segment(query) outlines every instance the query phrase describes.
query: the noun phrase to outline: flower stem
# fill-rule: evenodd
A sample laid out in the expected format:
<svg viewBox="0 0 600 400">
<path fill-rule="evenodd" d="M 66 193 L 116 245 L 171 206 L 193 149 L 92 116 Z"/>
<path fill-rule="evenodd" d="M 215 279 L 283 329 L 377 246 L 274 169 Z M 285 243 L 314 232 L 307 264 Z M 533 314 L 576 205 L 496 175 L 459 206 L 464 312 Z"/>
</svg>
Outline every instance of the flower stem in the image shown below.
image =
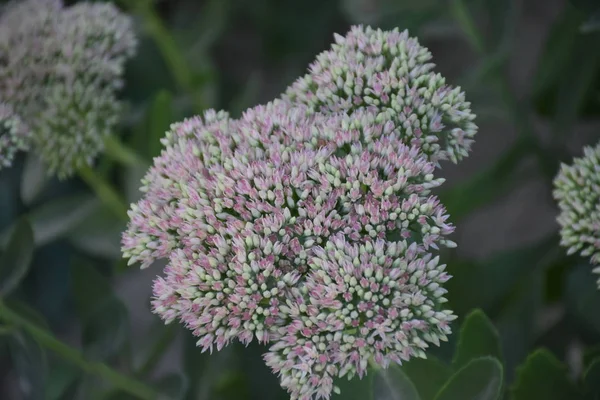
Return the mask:
<svg viewBox="0 0 600 400">
<path fill-rule="evenodd" d="M 4 302 L 0 300 L 0 318 L 7 323 L 21 328 L 34 338 L 39 344 L 52 351 L 64 359 L 79 367 L 87 373 L 96 375 L 110 382 L 113 386 L 141 399 L 153 399 L 157 398 L 157 393 L 145 384 L 121 374 L 103 363 L 87 361 L 80 352 L 57 339 L 50 333 L 34 324 L 21 316 L 9 308 Z"/>
<path fill-rule="evenodd" d="M 186 58 L 156 12 L 151 0 L 119 0 L 132 11 L 137 12 L 143 19 L 145 30 L 154 40 L 170 70 L 177 85 L 183 90 L 188 92 L 192 97 L 195 109 L 198 113 L 204 110 L 206 106 L 195 85 L 193 71 L 189 67 Z"/>
<path fill-rule="evenodd" d="M 109 183 L 103 178 L 97 174 L 95 172 L 90 166 L 83 166 L 78 171 L 79 175 L 96 194 L 105 205 L 115 213 L 120 219 L 127 220 L 127 207 L 125 203 L 119 195 Z"/>
<path fill-rule="evenodd" d="M 104 141 L 105 149 L 105 154 L 109 157 L 118 162 L 126 166 L 133 167 L 143 165 L 145 164 L 144 160 L 133 150 L 125 145 L 119 139 L 112 135 L 108 135 Z"/>
</svg>

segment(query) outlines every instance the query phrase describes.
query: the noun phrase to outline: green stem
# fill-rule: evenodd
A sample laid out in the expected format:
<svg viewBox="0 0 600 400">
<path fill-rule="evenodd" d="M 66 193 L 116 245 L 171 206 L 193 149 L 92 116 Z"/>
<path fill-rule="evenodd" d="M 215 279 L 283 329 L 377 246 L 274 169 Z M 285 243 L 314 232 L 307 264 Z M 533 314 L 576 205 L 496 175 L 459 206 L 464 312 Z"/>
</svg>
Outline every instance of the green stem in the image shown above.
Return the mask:
<svg viewBox="0 0 600 400">
<path fill-rule="evenodd" d="M 160 51 L 171 72 L 176 83 L 181 89 L 188 92 L 192 97 L 196 111 L 198 113 L 204 110 L 206 106 L 195 85 L 193 72 L 189 67 L 186 58 L 156 12 L 151 0 L 121 0 L 119 1 L 131 10 L 138 13 L 143 19 L 146 32 L 152 37 Z"/>
<path fill-rule="evenodd" d="M 125 203 L 119 195 L 105 179 L 95 173 L 93 169 L 87 165 L 78 170 L 79 175 L 96 194 L 105 205 L 114 212 L 114 214 L 125 221 L 128 219 L 127 214 L 127 210 L 128 208 Z"/>
<path fill-rule="evenodd" d="M 141 399 L 156 399 L 157 395 L 154 390 L 143 383 L 123 375 L 102 363 L 87 361 L 80 352 L 74 349 L 57 339 L 50 333 L 27 320 L 12 310 L 0 300 L 0 319 L 4 320 L 6 323 L 20 327 L 35 339 L 39 344 L 52 351 L 64 359 L 79 367 L 87 373 L 96 375 L 111 383 L 113 386 Z"/>
<path fill-rule="evenodd" d="M 133 167 L 143 165 L 146 163 L 136 152 L 125 145 L 119 139 L 112 135 L 108 135 L 104 141 L 105 149 L 105 154 L 109 157 L 118 162 L 126 166 Z"/>
</svg>

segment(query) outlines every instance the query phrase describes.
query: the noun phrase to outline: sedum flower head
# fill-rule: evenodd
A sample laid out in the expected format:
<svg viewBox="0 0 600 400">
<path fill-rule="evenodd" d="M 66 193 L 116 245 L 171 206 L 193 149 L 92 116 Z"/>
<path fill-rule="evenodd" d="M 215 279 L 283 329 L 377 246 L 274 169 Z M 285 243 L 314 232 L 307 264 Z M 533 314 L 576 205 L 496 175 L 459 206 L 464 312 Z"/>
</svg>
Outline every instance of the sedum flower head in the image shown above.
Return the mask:
<svg viewBox="0 0 600 400">
<path fill-rule="evenodd" d="M 445 290 L 440 285 L 449 278 L 433 253 L 440 246 L 455 246 L 447 237 L 454 229 L 447 221 L 445 209 L 430 191 L 444 181 L 433 177 L 435 165 L 415 146 L 404 144 L 403 127 L 366 108 L 349 114 L 322 115 L 302 106 L 291 108 L 287 102 L 277 101 L 248 110 L 239 120 L 231 120 L 226 113 L 207 112 L 203 118 L 193 118 L 172 126 L 163 141 L 165 147 L 143 180 L 144 197 L 128 212 L 131 220 L 122 242 L 124 256 L 145 266 L 162 257 L 169 260 L 164 276 L 155 280 L 153 308 L 167 323 L 178 319 L 194 332 L 202 350 L 220 349 L 235 339 L 247 344 L 254 340 L 272 345 L 265 358 L 293 399 L 330 398 L 335 377 L 364 375 L 369 358 L 383 366 L 421 355 L 428 344 L 445 340 L 453 314 L 443 308 Z"/>
<path fill-rule="evenodd" d="M 27 149 L 29 132 L 27 127 L 22 122 L 18 115 L 15 114 L 10 106 L 0 103 L 0 170 L 11 166 L 17 151 Z"/>
<path fill-rule="evenodd" d="M 432 56 L 428 49 L 420 45 L 416 38 L 409 37 L 408 32 L 375 30 L 370 27 L 354 26 L 346 36 L 335 35 L 335 42 L 330 49 L 318 55 L 306 75 L 300 78 L 288 89 L 283 97 L 293 104 L 304 104 L 311 110 L 326 113 L 346 112 L 351 113 L 359 109 L 371 109 L 402 128 L 402 140 L 405 144 L 418 146 L 433 162 L 448 159 L 455 163 L 467 156 L 478 128 L 473 121 L 475 117 L 460 88 L 449 86 L 441 75 L 433 72 L 434 65 L 431 61 Z"/>
<path fill-rule="evenodd" d="M 585 147 L 583 156 L 575 159 L 571 165 L 562 164 L 559 172 L 554 181 L 554 197 L 558 202 L 560 213 L 557 219 L 561 227 L 561 245 L 568 248 L 568 255 L 578 252 L 585 257 L 591 257 L 591 263 L 595 265 L 600 264 L 600 143 L 593 147 Z M 600 273 L 600 267 L 596 267 L 593 272 Z"/>
<path fill-rule="evenodd" d="M 101 150 L 104 137 L 114 129 L 119 115 L 120 106 L 115 93 L 122 85 L 122 76 L 125 61 L 133 55 L 136 43 L 130 18 L 120 12 L 110 3 L 82 3 L 65 8 L 60 0 L 26 0 L 9 2 L 0 17 L 0 101 L 10 105 L 24 120 L 31 129 L 31 147 L 42 159 L 50 172 L 62 177 L 69 176 L 79 167 L 90 163 Z"/>
</svg>

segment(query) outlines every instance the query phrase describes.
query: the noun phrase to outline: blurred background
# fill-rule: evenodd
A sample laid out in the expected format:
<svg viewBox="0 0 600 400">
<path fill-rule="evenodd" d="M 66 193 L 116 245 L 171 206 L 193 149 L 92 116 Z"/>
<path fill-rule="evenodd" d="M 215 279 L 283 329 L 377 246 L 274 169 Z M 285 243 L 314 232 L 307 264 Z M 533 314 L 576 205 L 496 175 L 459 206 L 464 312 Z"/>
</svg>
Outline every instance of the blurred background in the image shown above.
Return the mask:
<svg viewBox="0 0 600 400">
<path fill-rule="evenodd" d="M 480 129 L 470 157 L 458 166 L 445 164 L 441 172 L 448 180 L 439 193 L 457 227 L 453 239 L 460 247 L 442 256 L 454 278 L 448 284 L 451 307 L 461 317 L 476 306 L 485 310 L 499 330 L 503 346 L 506 380 L 510 384 L 516 367 L 534 347 L 545 346 L 568 365 L 571 376 L 578 377 L 600 338 L 600 295 L 585 259 L 567 256 L 558 245 L 557 208 L 552 198 L 552 181 L 560 164 L 582 154 L 582 146 L 597 143 L 600 138 L 600 59 L 599 2 L 592 0 L 445 0 L 176 0 L 152 1 L 123 0 L 116 3 L 135 16 L 140 42 L 137 56 L 128 64 L 122 97 L 128 102 L 119 136 L 149 163 L 160 151 L 159 141 L 170 124 L 207 108 L 226 109 L 235 117 L 248 107 L 274 99 L 304 71 L 317 54 L 330 46 L 334 32 L 344 34 L 352 24 L 368 24 L 385 29 L 407 29 L 432 51 L 437 68 L 451 84 L 462 86 L 477 116 Z M 286 399 L 286 394 L 262 362 L 260 346 L 233 345 L 211 356 L 196 350 L 191 333 L 178 326 L 166 327 L 149 310 L 152 280 L 161 272 L 160 264 L 143 271 L 122 264 L 119 240 L 125 224 L 110 214 L 81 181 L 46 179 L 42 167 L 34 160 L 22 155 L 14 168 L 0 171 L 0 234 L 4 241 L 18 217 L 27 214 L 33 226 L 36 249 L 31 269 L 10 300 L 21 311 L 93 360 L 106 362 L 123 372 L 160 385 L 174 399 Z M 0 332 L 0 399 L 52 399 L 127 398 L 121 393 L 105 390 L 104 383 L 25 339 L 14 344 Z M 146 168 L 124 168 L 103 157 L 96 168 L 132 202 L 139 198 L 139 181 Z M 434 351 L 443 360 L 452 356 L 453 340 Z"/>
</svg>

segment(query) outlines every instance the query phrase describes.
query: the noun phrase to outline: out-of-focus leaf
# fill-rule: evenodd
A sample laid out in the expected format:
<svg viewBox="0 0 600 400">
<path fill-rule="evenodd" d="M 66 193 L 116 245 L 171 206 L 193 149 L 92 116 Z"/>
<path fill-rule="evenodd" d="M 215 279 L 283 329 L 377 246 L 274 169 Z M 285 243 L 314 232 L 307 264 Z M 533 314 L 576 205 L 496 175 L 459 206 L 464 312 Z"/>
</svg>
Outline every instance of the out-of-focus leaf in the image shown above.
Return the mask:
<svg viewBox="0 0 600 400">
<path fill-rule="evenodd" d="M 49 329 L 49 325 L 43 315 L 38 312 L 38 311 L 27 304 L 20 301 L 11 300 L 7 302 L 8 306 L 15 312 L 25 319 L 41 328 L 45 329 Z"/>
<path fill-rule="evenodd" d="M 81 375 L 81 371 L 73 365 L 57 357 L 51 357 L 49 361 L 48 376 L 45 391 L 45 395 L 44 399 L 49 400 L 60 400 L 69 398 L 66 393 L 69 389 Z"/>
<path fill-rule="evenodd" d="M 242 112 L 253 104 L 255 104 L 258 98 L 262 80 L 261 72 L 253 72 L 250 76 L 247 82 L 240 93 L 231 101 L 231 105 L 228 109 L 231 115 L 236 118 L 241 116 Z"/>
<path fill-rule="evenodd" d="M 17 223 L 8 243 L 7 249 L 0 257 L 0 295 L 5 297 L 13 291 L 19 284 L 26 274 L 30 266 L 33 255 L 34 243 L 33 231 L 29 222 L 26 218 L 21 218 Z"/>
<path fill-rule="evenodd" d="M 276 400 L 286 400 L 290 397 L 280 386 L 278 377 L 272 373 L 271 369 L 264 364 L 263 355 L 266 351 L 265 347 L 252 343 L 246 347 L 239 346 L 238 351 L 242 352 L 239 355 L 241 366 L 241 370 L 247 377 L 249 391 L 254 396 L 258 398 L 266 398 Z"/>
<path fill-rule="evenodd" d="M 512 387 L 510 398 L 513 400 L 529 400 L 533 399 L 556 400 L 576 400 L 581 398 L 580 394 L 574 384 L 569 380 L 567 368 L 558 361 L 548 350 L 540 349 L 531 354 L 522 366 L 518 368 L 516 381 Z"/>
<path fill-rule="evenodd" d="M 82 339 L 84 347 L 84 351 L 87 357 L 94 360 L 105 360 L 118 354 L 125 346 L 129 337 L 130 330 L 127 310 L 123 303 L 115 297 L 110 297 L 104 301 L 86 318 L 83 321 L 84 328 L 82 334 Z"/>
<path fill-rule="evenodd" d="M 371 0 L 342 0 L 342 10 L 352 23 L 358 23 L 382 26 L 386 28 L 394 21 L 403 28 L 413 30 L 426 21 L 432 19 L 435 12 L 440 10 L 439 4 L 434 0 L 413 1 L 409 0 L 384 0 L 375 2 Z"/>
<path fill-rule="evenodd" d="M 46 354 L 39 344 L 26 334 L 22 332 L 17 332 L 10 337 L 9 342 L 9 347 L 15 371 L 18 377 L 18 382 L 24 399 L 38 400 L 44 398 L 44 393 L 45 383 L 47 379 L 47 365 Z"/>
<path fill-rule="evenodd" d="M 380 369 L 375 372 L 373 379 L 373 400 L 420 400 L 420 397 L 415 386 L 404 372 L 398 366 L 391 366 L 386 369 Z"/>
<path fill-rule="evenodd" d="M 165 90 L 161 90 L 154 98 L 152 102 L 147 120 L 148 135 L 147 139 L 149 147 L 149 157 L 152 158 L 160 154 L 162 147 L 160 140 L 164 137 L 166 132 L 173 121 L 172 100 L 171 94 Z"/>
<path fill-rule="evenodd" d="M 54 240 L 62 237 L 71 229 L 80 223 L 99 207 L 99 201 L 91 195 L 76 195 L 74 196 L 67 196 L 44 204 L 32 211 L 27 216 L 31 224 L 34 235 L 34 240 L 36 247 L 44 245 Z M 0 248 L 5 247 L 10 236 L 15 228 L 15 224 L 0 235 Z"/>
<path fill-rule="evenodd" d="M 474 359 L 454 374 L 440 390 L 434 400 L 497 400 L 502 390 L 503 374 L 502 366 L 499 361 L 491 357 L 482 357 L 484 358 Z"/>
<path fill-rule="evenodd" d="M 139 165 L 141 166 L 131 167 L 126 169 L 123 178 L 123 183 L 125 187 L 125 195 L 128 203 L 134 203 L 138 201 L 141 197 L 143 193 L 140 190 L 141 185 L 142 187 L 141 180 L 146 174 L 148 170 L 148 166 Z"/>
<path fill-rule="evenodd" d="M 459 340 L 452 367 L 456 370 L 461 368 L 473 359 L 490 356 L 502 361 L 502 356 L 500 344 L 500 339 L 497 331 L 493 324 L 482 310 L 474 310 L 465 319 L 461 327 Z"/>
<path fill-rule="evenodd" d="M 522 159 L 529 154 L 530 146 L 528 142 L 524 139 L 520 139 L 504 153 L 500 157 L 493 165 L 488 168 L 481 171 L 468 181 L 454 186 L 443 191 L 439 197 L 445 205 L 450 215 L 456 220 L 465 216 L 474 210 L 497 199 L 515 185 L 516 180 L 514 174 Z"/>
<path fill-rule="evenodd" d="M 540 95 L 546 90 L 560 77 L 569 61 L 574 43 L 578 35 L 578 30 L 581 23 L 580 15 L 572 8 L 567 7 L 564 13 L 561 15 L 560 20 L 554 23 L 544 46 L 544 50 L 538 60 L 537 72 L 532 76 L 534 77 L 532 91 L 535 98 Z"/>
<path fill-rule="evenodd" d="M 586 368 L 590 366 L 596 359 L 600 359 L 600 345 L 596 345 L 589 348 L 588 348 L 584 351 L 583 360 L 583 364 Z"/>
<path fill-rule="evenodd" d="M 180 374 L 173 373 L 159 378 L 157 382 L 153 385 L 157 390 L 160 394 L 160 399 L 171 400 L 182 400 L 184 399 L 188 384 L 186 377 Z"/>
<path fill-rule="evenodd" d="M 591 398 L 597 399 L 600 395 L 600 358 L 595 360 L 594 360 L 584 373 L 584 378 L 583 376 L 585 394 Z"/>
<path fill-rule="evenodd" d="M 26 158 L 21 181 L 21 200 L 27 205 L 33 204 L 48 182 L 46 167 L 35 154 L 29 153 Z"/>
<path fill-rule="evenodd" d="M 548 261 L 545 256 L 556 250 L 558 239 L 553 236 L 533 246 L 529 246 L 500 253 L 487 261 L 477 263 L 473 262 L 458 264 L 449 264 L 449 271 L 455 277 L 447 282 L 448 296 L 453 310 L 459 315 L 464 315 L 475 307 L 480 307 L 490 315 L 493 315 L 493 309 L 499 307 L 510 291 L 519 280 L 535 269 L 543 267 Z"/>
<path fill-rule="evenodd" d="M 502 47 L 509 47 L 516 31 L 515 26 L 517 24 L 519 13 L 520 2 L 516 0 L 501 1 L 489 0 L 483 2 L 488 18 L 488 48 L 495 49 Z"/>
<path fill-rule="evenodd" d="M 543 276 L 540 270 L 528 276 L 523 277 L 519 283 L 514 287 L 506 302 L 504 302 L 495 320 L 501 339 L 501 347 L 503 351 L 504 367 L 504 379 L 507 384 L 512 381 L 516 367 L 524 361 L 533 344 L 537 338 L 536 326 L 539 313 L 543 303 Z"/>
<path fill-rule="evenodd" d="M 122 233 L 125 227 L 122 221 L 118 219 L 112 211 L 102 207 L 96 212 L 69 232 L 68 239 L 70 243 L 87 254 L 99 257 L 114 259 L 120 259 L 122 255 L 120 241 Z"/>
<path fill-rule="evenodd" d="M 596 32 L 600 30 L 600 10 L 597 10 L 595 13 L 591 14 L 585 22 L 581 25 L 580 30 L 583 33 L 589 33 Z"/>
<path fill-rule="evenodd" d="M 373 378 L 376 372 L 370 369 L 369 369 L 366 376 L 361 379 L 356 376 L 349 380 L 345 377 L 337 379 L 334 379 L 334 386 L 340 387 L 340 394 L 333 393 L 330 400 L 374 400 L 373 383 Z"/>
<path fill-rule="evenodd" d="M 586 264 L 582 264 L 573 270 L 568 277 L 567 288 L 567 305 L 569 312 L 577 318 L 587 328 L 593 330 L 596 334 L 600 332 L 600 313 L 597 312 L 600 308 L 600 292 L 597 288 L 596 278 L 591 271 L 592 267 Z"/>
<path fill-rule="evenodd" d="M 600 75 L 600 51 L 589 51 L 593 46 L 600 42 L 600 34 L 589 35 L 579 39 L 578 44 L 572 51 L 572 59 L 567 70 L 563 72 L 562 78 L 559 82 L 555 106 L 555 121 L 554 134 L 557 136 L 564 136 L 569 134 L 580 113 L 584 107 L 584 103 L 590 96 L 590 88 L 594 87 L 593 83 Z"/>
<path fill-rule="evenodd" d="M 77 313 L 82 318 L 86 318 L 98 309 L 108 299 L 114 296 L 111 286 L 105 277 L 96 269 L 83 260 L 75 260 L 71 265 L 71 282 Z"/>
<path fill-rule="evenodd" d="M 440 389 L 452 374 L 451 368 L 435 357 L 428 355 L 426 359 L 414 358 L 403 364 L 401 368 L 415 386 L 422 400 L 432 400 Z"/>
<path fill-rule="evenodd" d="M 110 284 L 96 269 L 84 262 L 73 262 L 71 268 L 72 286 L 78 313 L 83 325 L 83 338 L 84 350 L 87 356 L 96 360 L 104 360 L 117 354 L 126 343 L 129 337 L 129 325 L 127 309 L 112 291 Z"/>
</svg>

